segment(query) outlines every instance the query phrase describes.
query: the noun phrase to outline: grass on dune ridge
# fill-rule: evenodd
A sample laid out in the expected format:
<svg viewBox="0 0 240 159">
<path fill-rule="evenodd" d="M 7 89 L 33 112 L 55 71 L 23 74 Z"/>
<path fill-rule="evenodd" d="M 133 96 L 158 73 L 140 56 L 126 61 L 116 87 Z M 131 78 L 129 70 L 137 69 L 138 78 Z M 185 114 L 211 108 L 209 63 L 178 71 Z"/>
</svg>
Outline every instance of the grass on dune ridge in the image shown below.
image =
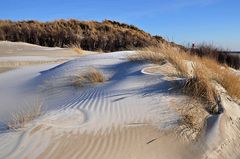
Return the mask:
<svg viewBox="0 0 240 159">
<path fill-rule="evenodd" d="M 156 59 L 166 60 L 172 64 L 176 68 L 178 72 L 177 76 L 182 77 L 186 79 L 184 83 L 181 87 L 182 92 L 194 98 L 201 99 L 199 100 L 204 101 L 212 105 L 216 105 L 218 101 L 215 84 L 214 86 L 213 81 L 215 81 L 221 85 L 227 92 L 231 97 L 236 99 L 240 99 L 240 77 L 231 69 L 225 65 L 219 63 L 214 59 L 204 56 L 205 57 L 200 57 L 194 54 L 189 51 L 185 51 L 168 45 L 166 45 L 159 48 L 149 48 L 142 50 L 144 53 L 140 52 L 132 57 L 127 57 L 131 60 L 138 60 L 138 59 L 150 61 L 156 64 Z"/>
<path fill-rule="evenodd" d="M 152 47 L 148 47 L 150 48 L 145 48 L 141 50 L 138 51 L 138 54 L 136 54 L 128 56 L 128 59 L 131 61 L 149 61 L 155 63 L 161 63 L 165 61 L 165 60 L 164 56 L 160 53 L 158 53 L 152 50 L 156 49 Z"/>
</svg>

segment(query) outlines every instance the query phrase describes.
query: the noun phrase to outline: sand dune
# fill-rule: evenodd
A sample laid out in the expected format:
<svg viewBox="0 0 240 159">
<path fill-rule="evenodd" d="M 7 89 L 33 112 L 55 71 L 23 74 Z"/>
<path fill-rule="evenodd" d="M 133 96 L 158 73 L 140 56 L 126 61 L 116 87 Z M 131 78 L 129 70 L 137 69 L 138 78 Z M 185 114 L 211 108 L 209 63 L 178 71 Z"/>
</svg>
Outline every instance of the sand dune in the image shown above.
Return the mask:
<svg viewBox="0 0 240 159">
<path fill-rule="evenodd" d="M 132 52 L 120 52 L 111 54 L 99 55 L 89 55 L 66 63 L 42 72 L 38 76 L 38 72 L 51 65 L 46 65 L 43 67 L 36 67 L 31 71 L 24 68 L 5 74 L 1 81 L 2 88 L 8 88 L 6 85 L 7 83 L 17 88 L 24 83 L 24 96 L 40 96 L 46 106 L 47 113 L 38 119 L 33 125 L 33 130 L 45 128 L 47 131 L 46 136 L 46 140 L 54 138 L 60 135 L 56 140 L 48 141 L 52 144 L 56 143 L 60 144 L 56 151 L 60 151 L 63 143 L 65 143 L 66 137 L 73 133 L 73 142 L 76 135 L 90 141 L 91 136 L 102 134 L 103 136 L 110 135 L 110 140 L 125 140 L 135 145 L 127 138 L 138 137 L 130 134 L 139 129 L 145 130 L 143 125 L 151 125 L 159 130 L 171 128 L 177 123 L 178 117 L 177 113 L 169 106 L 169 100 L 177 98 L 168 94 L 168 89 L 171 88 L 171 83 L 163 79 L 163 76 L 144 75 L 141 71 L 147 64 L 139 64 L 126 61 L 126 54 Z M 93 86 L 88 86 L 84 88 L 76 88 L 68 84 L 72 76 L 77 73 L 85 73 L 89 65 L 102 70 L 108 79 L 105 83 Z M 24 138 L 20 139 L 18 147 L 24 146 L 19 153 L 19 148 L 15 148 L 14 153 L 21 157 L 21 152 L 28 157 L 28 153 L 36 151 L 40 152 L 40 150 L 29 146 L 27 145 L 43 145 L 42 141 L 37 141 L 37 137 L 29 137 L 31 125 L 23 134 Z M 116 129 L 121 131 L 121 128 L 126 129 L 130 136 L 117 133 L 121 136 L 119 139 L 112 137 Z M 14 77 L 21 78 L 24 76 L 25 80 L 17 81 L 14 83 L 5 82 Z M 19 103 L 22 97 L 20 92 L 14 97 Z M 41 146 L 41 150 L 48 154 L 48 147 Z M 119 151 L 119 157 L 122 157 L 128 149 L 126 147 L 123 152 Z M 117 146 L 119 144 L 112 141 L 107 147 Z M 43 132 L 37 130 L 41 137 L 44 141 L 45 136 Z M 30 77 L 23 73 L 25 71 L 31 74 Z M 10 101 L 5 100 L 4 105 Z M 147 135 L 148 131 L 142 134 Z M 99 144 L 105 144 L 99 141 Z M 12 91 L 16 91 L 13 87 Z M 77 156 L 82 154 L 76 154 Z"/>
<path fill-rule="evenodd" d="M 197 111 L 201 124 L 206 120 L 205 128 L 200 131 L 201 135 L 193 141 L 191 138 L 193 131 L 186 129 L 182 129 L 180 124 L 181 112 L 177 109 L 183 109 L 184 103 L 190 98 L 171 92 L 174 85 L 175 78 L 166 78 L 174 69 L 171 65 L 167 64 L 160 66 L 147 63 L 143 63 L 128 61 L 127 56 L 136 52 L 132 51 L 126 51 L 104 54 L 85 55 L 80 58 L 73 59 L 61 64 L 54 63 L 54 64 L 47 63 L 39 65 L 24 67 L 8 72 L 0 74 L 0 120 L 5 122 L 11 120 L 11 112 L 15 112 L 27 105 L 33 105 L 36 98 L 42 102 L 44 114 L 36 119 L 26 124 L 26 126 L 16 131 L 7 130 L 3 122 L 1 123 L 0 134 L 0 158 L 57 158 L 108 159 L 117 158 L 136 159 L 147 158 L 151 159 L 160 158 L 214 158 L 229 157 L 229 153 L 234 151 L 233 147 L 239 144 L 239 129 L 238 125 L 239 117 L 239 107 L 225 99 L 226 96 L 223 91 L 222 97 L 228 106 L 223 114 L 219 116 L 215 119 L 202 109 Z M 83 87 L 77 87 L 72 84 L 72 78 L 77 76 L 86 74 L 91 66 L 102 71 L 107 80 L 103 83 L 93 84 L 88 84 Z M 230 115 L 231 114 L 233 124 L 229 126 Z M 233 113 L 230 107 L 234 107 Z M 235 156 L 239 156 L 236 152 Z M 180 134 L 177 133 L 182 130 Z"/>
<path fill-rule="evenodd" d="M 36 65 L 50 63 L 57 63 L 59 64 L 67 61 L 74 58 L 81 56 L 82 55 L 75 51 L 71 48 L 62 48 L 54 47 L 52 48 L 35 45 L 21 42 L 0 41 L 0 73 L 15 69 L 20 67 L 32 65 Z M 94 54 L 95 52 L 86 51 L 82 51 L 82 54 Z"/>
<path fill-rule="evenodd" d="M 48 129 L 44 126 L 43 126 L 33 133 L 34 129 L 30 131 L 27 137 L 29 140 L 20 146 L 24 149 L 27 145 L 31 144 L 27 151 L 16 151 L 10 156 L 14 158 L 14 157 L 18 156 L 22 158 L 26 157 L 31 156 L 37 152 L 38 153 L 37 158 L 90 158 L 88 159 L 97 158 L 102 158 L 107 159 L 114 158 L 118 159 L 123 158 L 159 158 L 159 156 L 163 158 L 180 158 L 189 156 L 185 150 L 185 149 L 189 148 L 185 145 L 178 143 L 175 137 L 170 135 L 168 136 L 158 131 L 158 129 L 147 126 L 137 126 L 119 129 L 115 129 L 110 132 L 105 134 L 73 133 L 69 133 L 58 136 L 56 131 L 55 133 L 52 127 Z M 49 145 L 40 151 L 38 145 L 44 145 Z M 181 157 L 177 155 L 181 153 Z M 176 143 L 173 146 L 172 142 Z"/>
</svg>

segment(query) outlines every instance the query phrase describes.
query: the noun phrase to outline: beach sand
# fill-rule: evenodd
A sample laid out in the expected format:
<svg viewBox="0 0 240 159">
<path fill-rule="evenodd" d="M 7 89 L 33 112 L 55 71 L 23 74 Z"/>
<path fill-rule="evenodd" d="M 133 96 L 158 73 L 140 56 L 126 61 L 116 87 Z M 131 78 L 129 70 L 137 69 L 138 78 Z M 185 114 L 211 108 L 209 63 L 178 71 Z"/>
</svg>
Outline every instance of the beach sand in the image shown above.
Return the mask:
<svg viewBox="0 0 240 159">
<path fill-rule="evenodd" d="M 21 63 L 15 65 L 18 69 L 6 72 L 0 74 L 0 158 L 45 158 L 108 159 L 146 159 L 164 158 L 175 159 L 208 158 L 237 158 L 239 154 L 235 147 L 239 145 L 239 122 L 240 108 L 234 101 L 230 101 L 225 91 L 222 92 L 222 99 L 225 110 L 223 114 L 215 116 L 209 114 L 200 103 L 195 103 L 186 96 L 172 92 L 175 83 L 178 78 L 173 78 L 172 74 L 175 70 L 169 63 L 158 65 L 147 63 L 128 61 L 127 56 L 137 53 L 133 51 L 127 51 L 102 54 L 92 53 L 79 55 L 66 49 L 54 48 L 45 48 L 28 44 L 3 42 L 6 48 L 18 48 L 13 52 L 3 51 L 0 61 L 5 62 L 3 71 L 9 69 L 6 63 Z M 41 105 L 42 113 L 16 130 L 7 129 L 7 123 L 12 120 L 12 114 L 22 111 L 31 111 L 37 104 Z M 93 67 L 101 71 L 106 79 L 103 83 L 88 84 L 80 87 L 72 84 L 73 78 L 86 75 L 89 69 Z M 191 113 L 196 120 L 193 126 L 186 125 L 180 121 L 185 113 Z M 21 49 L 34 49 L 27 53 Z"/>
</svg>

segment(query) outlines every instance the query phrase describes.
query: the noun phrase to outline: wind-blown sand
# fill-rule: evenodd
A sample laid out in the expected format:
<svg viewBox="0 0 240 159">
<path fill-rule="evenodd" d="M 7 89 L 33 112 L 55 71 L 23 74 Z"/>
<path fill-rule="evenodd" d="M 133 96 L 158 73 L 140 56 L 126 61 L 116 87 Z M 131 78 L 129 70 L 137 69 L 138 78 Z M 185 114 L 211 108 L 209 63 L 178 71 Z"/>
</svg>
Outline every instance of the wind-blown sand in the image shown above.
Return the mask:
<svg viewBox="0 0 240 159">
<path fill-rule="evenodd" d="M 173 69 L 169 64 L 158 66 L 146 63 L 128 61 L 127 56 L 136 52 L 132 51 L 126 51 L 103 54 L 88 55 L 73 59 L 63 64 L 53 63 L 22 67 L 18 69 L 0 74 L 0 121 L 3 121 L 0 130 L 0 158 L 55 158 L 110 159 L 117 158 L 135 159 L 148 158 L 150 159 L 165 158 L 214 158 L 229 157 L 229 153 L 235 155 L 235 159 L 239 154 L 233 150 L 234 146 L 239 144 L 239 133 L 237 125 L 239 121 L 239 107 L 233 102 L 227 103 L 226 111 L 222 115 L 217 117 L 217 120 L 210 121 L 210 115 L 202 109 L 198 109 L 198 116 L 200 120 L 200 126 L 206 120 L 206 124 L 199 134 L 197 138 L 191 139 L 195 132 L 191 130 L 181 128 L 181 112 L 188 97 L 171 92 L 174 86 L 174 79 L 165 77 L 171 72 L 164 70 L 164 68 Z M 8 131 L 3 123 L 11 120 L 11 113 L 22 109 L 28 105 L 33 105 L 37 98 L 43 105 L 44 114 L 29 123 L 23 128 L 16 131 Z M 101 70 L 107 79 L 105 83 L 88 85 L 84 87 L 76 87 L 72 85 L 71 81 L 74 76 L 81 74 L 86 74 L 90 66 Z M 233 116 L 232 117 L 233 126 L 229 126 L 229 115 Z M 226 96 L 223 91 L 223 101 L 227 102 Z M 234 112 L 231 112 L 231 105 L 234 105 Z M 197 107 L 191 107 L 192 110 Z"/>
</svg>

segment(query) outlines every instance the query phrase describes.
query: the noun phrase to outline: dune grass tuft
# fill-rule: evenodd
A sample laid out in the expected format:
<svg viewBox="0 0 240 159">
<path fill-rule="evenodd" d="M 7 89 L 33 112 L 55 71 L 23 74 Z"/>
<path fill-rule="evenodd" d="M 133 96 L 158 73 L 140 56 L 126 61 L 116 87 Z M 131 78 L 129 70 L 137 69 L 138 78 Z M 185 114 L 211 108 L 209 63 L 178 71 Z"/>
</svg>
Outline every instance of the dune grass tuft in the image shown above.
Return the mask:
<svg viewBox="0 0 240 159">
<path fill-rule="evenodd" d="M 83 77 L 93 83 L 101 83 L 106 81 L 105 77 L 104 77 L 103 73 L 98 70 L 94 68 L 90 68 L 89 73 Z"/>
<path fill-rule="evenodd" d="M 176 68 L 178 72 L 177 76 L 182 77 L 188 77 L 190 74 L 189 69 L 187 65 L 186 60 L 188 60 L 188 58 L 187 53 L 186 53 L 182 51 L 177 49 L 170 46 L 166 46 L 162 48 L 162 53 L 167 61 L 171 63 Z"/>
<path fill-rule="evenodd" d="M 106 79 L 102 72 L 101 72 L 98 70 L 94 68 L 89 68 L 88 72 L 84 75 L 75 76 L 73 80 L 73 85 L 75 86 L 82 87 L 87 84 L 102 83 L 106 81 Z"/>
<path fill-rule="evenodd" d="M 23 107 L 21 108 L 17 111 L 12 113 L 11 116 L 11 120 L 5 124 L 9 130 L 15 130 L 20 128 L 24 128 L 28 122 L 32 121 L 43 114 L 42 105 L 41 103 L 37 102 L 35 102 L 34 105 Z"/>
<path fill-rule="evenodd" d="M 205 72 L 206 72 L 206 68 L 203 67 L 205 66 L 200 65 L 197 65 L 193 66 L 193 76 L 187 78 L 182 88 L 181 89 L 183 92 L 184 93 L 194 98 L 195 99 L 199 99 L 202 101 L 203 101 L 211 106 L 217 105 L 216 104 L 217 94 L 215 88 L 212 83 L 209 79 Z M 209 111 L 213 112 L 213 108 L 209 107 Z"/>
</svg>

